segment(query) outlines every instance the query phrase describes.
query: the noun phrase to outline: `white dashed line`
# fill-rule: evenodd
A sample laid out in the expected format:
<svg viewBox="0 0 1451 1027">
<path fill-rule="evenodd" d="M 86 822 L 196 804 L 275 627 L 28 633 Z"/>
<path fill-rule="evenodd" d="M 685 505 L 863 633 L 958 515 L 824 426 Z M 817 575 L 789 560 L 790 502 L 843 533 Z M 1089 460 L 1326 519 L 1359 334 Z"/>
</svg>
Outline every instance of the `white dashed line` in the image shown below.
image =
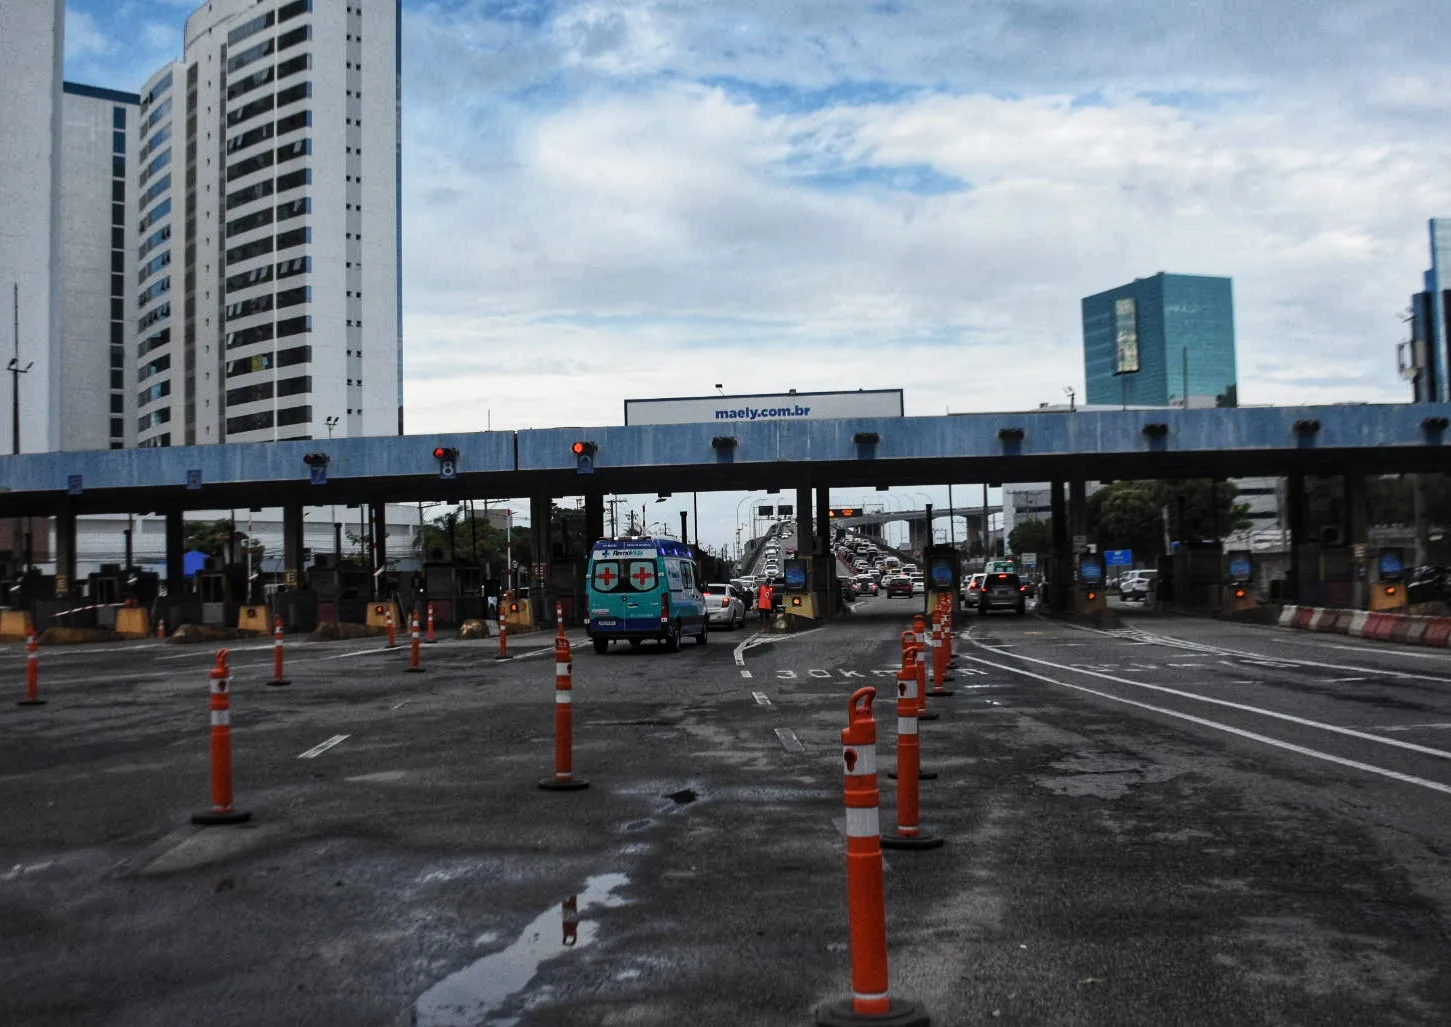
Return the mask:
<svg viewBox="0 0 1451 1027">
<path fill-rule="evenodd" d="M 757 704 L 763 706 L 771 706 L 772 704 L 767 695 L 763 692 L 755 691 L 752 694 Z"/>
<path fill-rule="evenodd" d="M 298 759 L 313 759 L 349 738 L 351 735 L 344 734 L 342 735 L 335 735 L 316 746 L 298 755 Z"/>
</svg>

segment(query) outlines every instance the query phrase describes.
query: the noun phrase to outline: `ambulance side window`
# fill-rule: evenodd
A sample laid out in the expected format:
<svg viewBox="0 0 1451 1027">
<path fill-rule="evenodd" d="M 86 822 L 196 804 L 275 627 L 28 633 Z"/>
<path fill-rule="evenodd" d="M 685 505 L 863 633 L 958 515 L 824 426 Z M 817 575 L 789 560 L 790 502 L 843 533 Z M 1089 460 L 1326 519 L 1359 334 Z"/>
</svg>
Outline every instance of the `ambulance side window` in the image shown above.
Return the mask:
<svg viewBox="0 0 1451 1027">
<path fill-rule="evenodd" d="M 680 566 L 681 570 L 682 583 L 681 588 L 685 591 L 693 591 L 695 587 L 692 564 L 681 560 Z"/>
</svg>

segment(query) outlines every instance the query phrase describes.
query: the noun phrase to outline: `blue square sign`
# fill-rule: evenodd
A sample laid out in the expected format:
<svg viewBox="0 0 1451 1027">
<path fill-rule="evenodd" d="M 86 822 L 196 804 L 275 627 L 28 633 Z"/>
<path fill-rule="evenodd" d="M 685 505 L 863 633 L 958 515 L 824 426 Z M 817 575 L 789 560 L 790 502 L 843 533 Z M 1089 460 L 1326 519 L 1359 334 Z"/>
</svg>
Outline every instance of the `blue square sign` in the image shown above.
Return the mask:
<svg viewBox="0 0 1451 1027">
<path fill-rule="evenodd" d="M 67 491 L 68 495 L 77 496 L 83 494 L 83 476 L 78 474 L 68 475 L 67 484 Z"/>
<path fill-rule="evenodd" d="M 186 480 L 185 485 L 188 490 L 200 490 L 202 486 L 202 473 L 200 469 L 188 469 L 186 472 Z"/>
</svg>

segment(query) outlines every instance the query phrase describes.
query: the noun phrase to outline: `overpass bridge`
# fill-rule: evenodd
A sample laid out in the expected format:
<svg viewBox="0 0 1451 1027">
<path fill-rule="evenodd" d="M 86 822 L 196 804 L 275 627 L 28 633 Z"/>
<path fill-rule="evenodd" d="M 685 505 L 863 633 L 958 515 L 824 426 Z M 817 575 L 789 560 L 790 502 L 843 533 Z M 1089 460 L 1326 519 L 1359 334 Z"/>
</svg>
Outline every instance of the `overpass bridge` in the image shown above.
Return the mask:
<svg viewBox="0 0 1451 1027">
<path fill-rule="evenodd" d="M 560 496 L 584 496 L 587 535 L 603 535 L 605 495 L 615 493 L 795 489 L 800 538 L 814 538 L 817 553 L 829 552 L 829 488 L 906 486 L 964 481 L 1049 481 L 1053 496 L 1054 554 L 1071 559 L 1070 535 L 1081 533 L 1087 480 L 1287 476 L 1292 535 L 1305 540 L 1303 479 L 1309 475 L 1342 475 L 1347 481 L 1348 542 L 1365 541 L 1363 477 L 1374 474 L 1447 471 L 1450 403 L 1102 411 L 1032 411 L 922 417 L 587 427 L 0 456 L 0 515 L 57 518 L 57 566 L 62 585 L 73 579 L 75 519 L 81 513 L 158 511 L 167 517 L 168 587 L 180 589 L 185 511 L 276 505 L 284 514 L 284 566 L 301 581 L 303 509 L 310 506 L 496 498 L 528 496 L 540 552 L 551 553 L 549 503 Z M 457 450 L 456 476 L 442 477 L 435 447 Z M 375 529 L 373 543 L 381 564 L 386 555 L 386 533 Z M 325 475 L 315 476 L 308 454 L 326 456 Z M 572 447 L 587 442 L 593 458 L 583 467 Z"/>
</svg>

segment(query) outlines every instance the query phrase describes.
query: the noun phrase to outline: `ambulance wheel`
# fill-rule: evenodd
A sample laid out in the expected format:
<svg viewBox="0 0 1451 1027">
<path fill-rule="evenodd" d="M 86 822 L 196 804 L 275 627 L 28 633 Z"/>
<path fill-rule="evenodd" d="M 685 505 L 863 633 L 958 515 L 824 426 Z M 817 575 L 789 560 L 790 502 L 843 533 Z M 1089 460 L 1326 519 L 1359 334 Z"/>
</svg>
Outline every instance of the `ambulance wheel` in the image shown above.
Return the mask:
<svg viewBox="0 0 1451 1027">
<path fill-rule="evenodd" d="M 598 654 L 603 654 L 607 653 L 609 645 L 608 639 L 596 638 L 592 640 L 594 651 Z"/>
<path fill-rule="evenodd" d="M 678 652 L 680 648 L 680 634 L 677 626 L 672 625 L 668 630 L 663 642 L 666 651 L 671 652 Z"/>
<path fill-rule="evenodd" d="M 709 640 L 708 635 L 708 622 L 703 622 L 700 633 L 696 637 L 695 641 L 698 646 L 703 646 L 707 644 Z"/>
</svg>

